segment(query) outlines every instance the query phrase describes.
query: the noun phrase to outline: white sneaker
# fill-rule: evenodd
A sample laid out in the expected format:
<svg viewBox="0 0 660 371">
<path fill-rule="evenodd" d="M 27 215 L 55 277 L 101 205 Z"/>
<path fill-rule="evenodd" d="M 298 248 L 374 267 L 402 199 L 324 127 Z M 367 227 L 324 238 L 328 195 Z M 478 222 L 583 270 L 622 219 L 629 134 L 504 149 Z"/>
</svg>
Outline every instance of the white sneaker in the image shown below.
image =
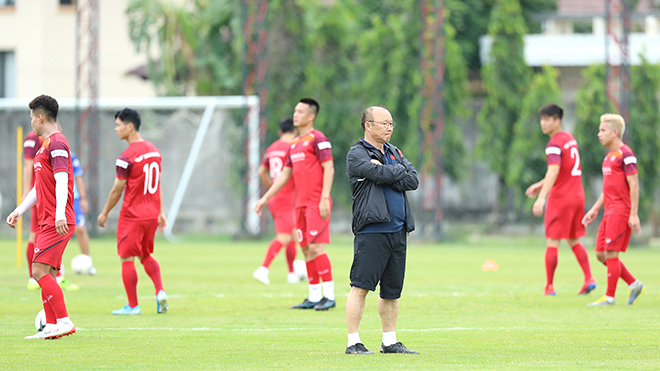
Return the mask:
<svg viewBox="0 0 660 371">
<path fill-rule="evenodd" d="M 70 335 L 76 332 L 76 328 L 73 323 L 69 320 L 57 319 L 57 323 L 52 331 L 46 334 L 45 339 L 57 339 L 66 336 Z"/>
<path fill-rule="evenodd" d="M 288 273 L 287 278 L 288 283 L 292 283 L 292 284 L 301 282 L 302 280 L 302 278 L 297 274 L 293 272 L 289 272 L 291 273 Z"/>
<path fill-rule="evenodd" d="M 23 339 L 44 339 L 51 333 L 55 326 L 55 324 L 46 324 L 46 325 L 42 331 L 40 331 L 34 335 L 28 336 L 27 336 Z"/>
<path fill-rule="evenodd" d="M 269 277 L 269 269 L 263 266 L 260 266 L 253 274 L 253 278 L 254 278 L 263 283 L 267 285 L 270 284 Z"/>
<path fill-rule="evenodd" d="M 157 312 L 163 314 L 161 313 L 166 313 L 168 309 L 168 304 L 167 297 L 166 293 L 162 290 L 160 290 L 156 296 L 157 302 Z"/>
</svg>

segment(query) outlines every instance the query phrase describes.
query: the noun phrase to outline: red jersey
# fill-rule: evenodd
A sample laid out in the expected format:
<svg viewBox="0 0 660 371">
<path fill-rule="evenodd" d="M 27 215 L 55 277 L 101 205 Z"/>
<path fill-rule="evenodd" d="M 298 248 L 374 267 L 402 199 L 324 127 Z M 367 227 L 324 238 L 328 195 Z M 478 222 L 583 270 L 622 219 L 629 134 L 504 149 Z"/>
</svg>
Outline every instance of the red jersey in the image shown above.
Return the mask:
<svg viewBox="0 0 660 371">
<path fill-rule="evenodd" d="M 290 146 L 289 154 L 286 160 L 285 166 L 292 167 L 296 191 L 296 207 L 318 206 L 321 196 L 323 184 L 323 170 L 321 163 L 332 160 L 331 144 L 322 132 L 315 129 L 305 136 L 298 136 Z"/>
<path fill-rule="evenodd" d="M 278 139 L 269 146 L 264 155 L 262 165 L 269 169 L 271 179 L 274 181 L 282 172 L 288 154 L 289 148 L 291 144 Z M 293 209 L 295 202 L 295 193 L 294 182 L 291 178 L 280 191 L 269 200 L 270 207 L 274 209 Z"/>
<path fill-rule="evenodd" d="M 55 188 L 56 182 L 53 174 L 65 170 L 68 174 L 68 194 L 65 212 L 66 220 L 68 224 L 75 224 L 75 214 L 73 208 L 73 185 L 74 181 L 72 161 L 68 143 L 65 137 L 60 132 L 55 132 L 46 139 L 38 150 L 34 159 L 34 173 L 37 201 L 36 206 L 39 225 L 55 226 L 56 198 Z"/>
<path fill-rule="evenodd" d="M 638 172 L 636 164 L 637 160 L 635 155 L 626 144 L 621 147 L 608 153 L 605 158 L 602 165 L 603 181 L 603 190 L 605 211 L 604 215 L 616 214 L 629 217 L 631 208 L 630 191 L 629 185 L 627 181 L 627 176 Z"/>
<path fill-rule="evenodd" d="M 161 152 L 149 141 L 132 142 L 127 149 L 123 151 L 116 162 L 116 177 L 127 181 L 124 190 L 124 198 L 119 217 L 135 220 L 150 220 L 157 219 L 160 212 L 161 202 L 160 194 Z"/>
<path fill-rule="evenodd" d="M 550 191 L 548 198 L 550 203 L 584 203 L 585 196 L 581 180 L 581 172 L 580 156 L 577 142 L 571 134 L 565 131 L 561 131 L 553 136 L 546 145 L 545 152 L 548 165 L 555 164 L 559 165 L 560 169 L 556 180 Z"/>
<path fill-rule="evenodd" d="M 43 139 L 35 134 L 34 131 L 30 131 L 30 132 L 25 139 L 23 143 L 23 155 L 24 159 L 34 160 L 37 152 L 40 148 L 43 143 Z M 35 172 L 33 167 L 31 186 L 32 188 L 35 183 Z"/>
</svg>

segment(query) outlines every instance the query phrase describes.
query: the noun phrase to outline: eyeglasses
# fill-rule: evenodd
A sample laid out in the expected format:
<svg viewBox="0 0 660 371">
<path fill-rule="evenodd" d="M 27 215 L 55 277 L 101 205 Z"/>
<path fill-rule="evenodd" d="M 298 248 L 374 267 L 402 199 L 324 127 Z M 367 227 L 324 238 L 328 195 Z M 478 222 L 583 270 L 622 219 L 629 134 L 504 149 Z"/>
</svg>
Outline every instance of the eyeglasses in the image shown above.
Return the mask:
<svg viewBox="0 0 660 371">
<path fill-rule="evenodd" d="M 394 121 L 390 122 L 386 122 L 368 121 L 370 122 L 379 124 L 385 127 L 385 128 L 389 127 L 393 129 L 395 128 L 396 124 Z"/>
</svg>

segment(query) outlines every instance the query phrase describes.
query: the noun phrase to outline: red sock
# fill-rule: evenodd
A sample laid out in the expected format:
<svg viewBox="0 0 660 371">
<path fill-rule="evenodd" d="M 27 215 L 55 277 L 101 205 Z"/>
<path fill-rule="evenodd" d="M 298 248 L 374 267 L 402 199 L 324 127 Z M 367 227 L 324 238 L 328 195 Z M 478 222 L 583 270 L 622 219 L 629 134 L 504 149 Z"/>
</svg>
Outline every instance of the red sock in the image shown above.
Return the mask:
<svg viewBox="0 0 660 371">
<path fill-rule="evenodd" d="M 584 275 L 585 282 L 591 280 L 593 277 L 590 269 L 589 258 L 586 250 L 583 244 L 579 243 L 572 247 L 575 256 L 583 271 Z"/>
<path fill-rule="evenodd" d="M 29 274 L 30 278 L 33 278 L 32 271 L 32 263 L 34 255 L 34 250 L 35 246 L 34 242 L 28 242 L 26 250 L 27 264 L 27 266 L 29 270 Z"/>
<path fill-rule="evenodd" d="M 621 273 L 620 275 L 621 279 L 622 279 L 629 285 L 635 282 L 636 280 L 632 275 L 627 269 L 623 263 L 624 262 L 620 262 Z"/>
<path fill-rule="evenodd" d="M 318 269 L 318 273 L 323 282 L 328 282 L 333 280 L 332 275 L 332 269 L 330 260 L 326 252 L 315 259 L 317 268 Z"/>
<path fill-rule="evenodd" d="M 46 301 L 44 308 L 48 315 L 48 312 L 45 306 L 50 305 L 53 312 L 57 319 L 68 317 L 68 315 L 62 290 L 55 280 L 50 274 L 47 274 L 38 281 L 42 291 L 42 296 Z"/>
<path fill-rule="evenodd" d="M 47 301 L 45 293 L 42 290 L 42 301 L 45 313 L 46 319 L 46 323 L 52 324 L 56 324 L 56 320 L 57 318 L 55 313 L 50 303 Z"/>
<path fill-rule="evenodd" d="M 618 257 L 614 258 L 606 259 L 607 269 L 607 277 L 608 281 L 606 293 L 606 296 L 614 297 L 618 280 L 621 275 L 621 263 Z"/>
<path fill-rule="evenodd" d="M 320 277 L 319 277 L 317 268 L 316 259 L 309 261 L 306 262 L 308 281 L 308 283 L 311 285 L 320 283 Z"/>
<path fill-rule="evenodd" d="M 128 305 L 132 308 L 138 305 L 137 290 L 138 277 L 136 269 L 133 261 L 123 261 L 122 264 L 122 278 L 127 295 L 128 299 Z"/>
<path fill-rule="evenodd" d="M 555 271 L 558 263 L 558 249 L 555 247 L 547 247 L 545 256 L 546 274 L 547 285 L 552 285 Z"/>
<path fill-rule="evenodd" d="M 289 273 L 290 273 L 294 272 L 293 263 L 295 259 L 297 254 L 297 250 L 296 246 L 295 241 L 292 241 L 287 245 L 286 250 L 286 256 L 287 264 L 289 269 Z"/>
<path fill-rule="evenodd" d="M 149 255 L 141 260 L 144 267 L 145 271 L 149 276 L 153 282 L 155 288 L 156 296 L 159 291 L 163 290 L 163 286 L 161 276 L 161 272 L 159 264 L 156 259 Z"/>
<path fill-rule="evenodd" d="M 275 239 L 273 239 L 269 245 L 267 252 L 262 263 L 262 266 L 269 268 L 270 265 L 272 261 L 279 252 L 283 245 L 282 244 L 279 240 Z"/>
</svg>

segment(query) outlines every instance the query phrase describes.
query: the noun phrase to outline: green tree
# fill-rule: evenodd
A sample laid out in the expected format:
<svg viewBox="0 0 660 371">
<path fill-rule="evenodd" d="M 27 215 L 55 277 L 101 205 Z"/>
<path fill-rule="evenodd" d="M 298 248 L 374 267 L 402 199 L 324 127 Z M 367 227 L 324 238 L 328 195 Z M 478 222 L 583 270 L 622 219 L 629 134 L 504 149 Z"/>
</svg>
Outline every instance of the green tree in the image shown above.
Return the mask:
<svg viewBox="0 0 660 371">
<path fill-rule="evenodd" d="M 539 108 L 546 104 L 560 101 L 561 93 L 557 80 L 558 71 L 550 66 L 544 66 L 542 72 L 533 77 L 529 90 L 523 101 L 520 117 L 514 126 L 514 139 L 511 148 L 511 161 L 509 165 L 507 177 L 507 185 L 516 190 L 517 205 L 530 207 L 534 202 L 525 196 L 524 191 L 530 185 L 542 179 L 545 175 L 547 164 L 544 149 L 545 145 L 549 139 L 547 135 L 542 133 L 539 123 Z"/>
<path fill-rule="evenodd" d="M 488 162 L 492 171 L 498 175 L 498 191 L 499 207 L 505 206 L 506 196 L 505 178 L 508 172 L 508 167 L 512 157 L 510 146 L 513 139 L 513 125 L 519 119 L 523 101 L 531 74 L 531 70 L 525 63 L 523 53 L 523 35 L 528 32 L 522 16 L 522 11 L 518 0 L 498 0 L 493 10 L 488 33 L 492 38 L 492 47 L 488 62 L 482 66 L 482 77 L 487 96 L 483 106 L 478 116 L 478 121 L 480 132 L 477 148 L 477 155 Z"/>
<path fill-rule="evenodd" d="M 644 220 L 650 217 L 657 236 L 657 230 L 660 223 L 658 209 L 655 205 L 655 194 L 658 190 L 660 180 L 659 175 L 660 167 L 657 156 L 660 152 L 660 109 L 657 94 L 660 89 L 660 65 L 651 64 L 644 55 L 640 55 L 642 63 L 637 66 L 633 66 L 631 72 L 631 98 L 630 121 L 627 126 L 630 145 L 637 158 L 637 167 L 639 172 L 640 186 L 639 215 Z"/>
<path fill-rule="evenodd" d="M 604 111 L 607 102 L 605 84 L 605 65 L 593 65 L 583 71 L 584 85 L 578 90 L 576 98 L 576 121 L 574 135 L 578 142 L 581 160 L 582 179 L 588 204 L 592 204 L 601 192 L 600 188 L 594 195 L 594 182 L 602 177 L 602 163 L 605 153 L 604 147 L 599 143 L 597 136 L 600 118 Z"/>
</svg>

